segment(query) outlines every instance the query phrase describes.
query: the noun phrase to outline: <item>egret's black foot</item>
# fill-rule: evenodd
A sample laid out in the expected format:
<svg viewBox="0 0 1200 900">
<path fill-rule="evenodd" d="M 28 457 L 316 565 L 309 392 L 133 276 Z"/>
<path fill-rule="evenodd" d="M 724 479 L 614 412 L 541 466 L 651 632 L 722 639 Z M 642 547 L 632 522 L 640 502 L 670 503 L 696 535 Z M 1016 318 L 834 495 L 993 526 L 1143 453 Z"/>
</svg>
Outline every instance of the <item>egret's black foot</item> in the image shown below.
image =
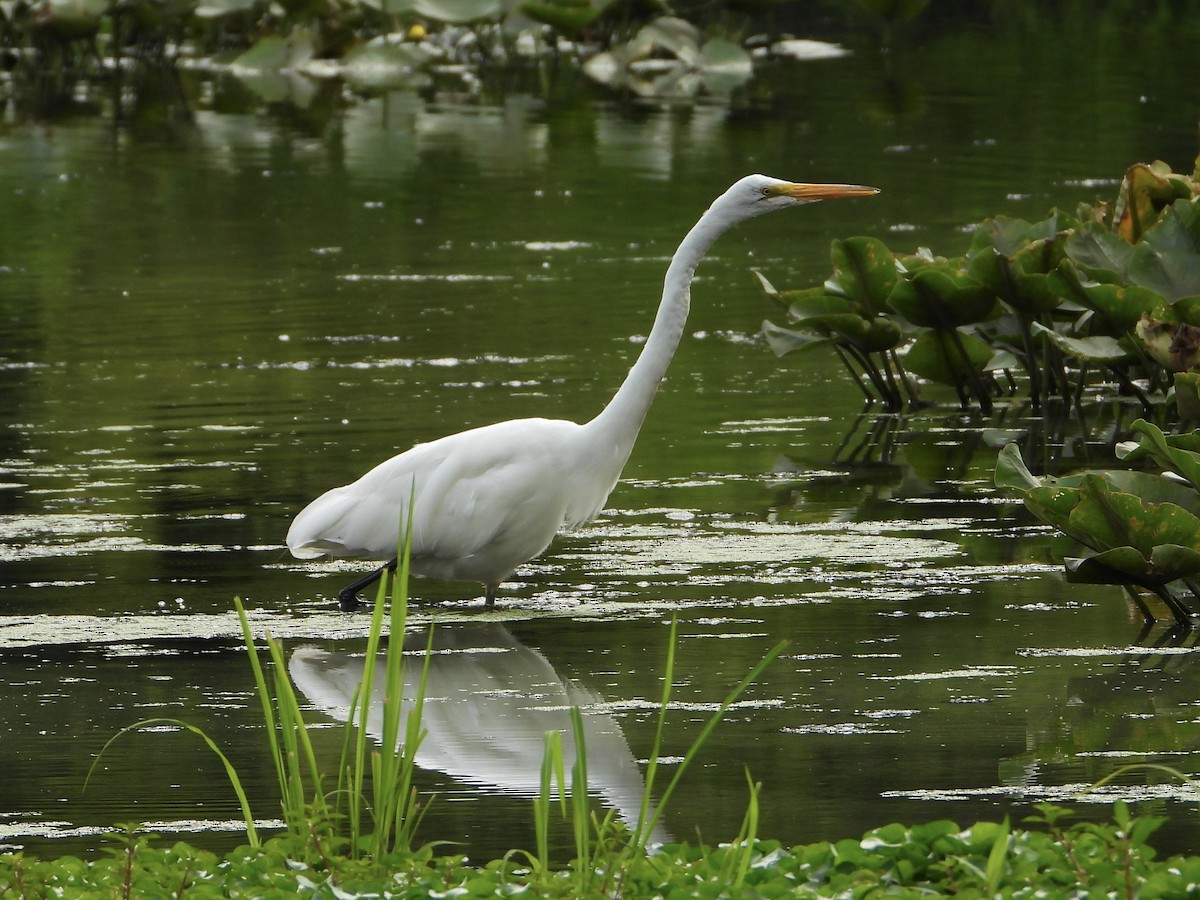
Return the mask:
<svg viewBox="0 0 1200 900">
<path fill-rule="evenodd" d="M 339 592 L 339 607 L 344 612 L 352 612 L 373 607 L 373 604 L 364 603 L 358 599 L 358 592 L 363 589 L 379 581 L 385 571 L 394 573 L 397 565 L 397 560 L 393 559 L 381 567 L 356 581 Z"/>
<path fill-rule="evenodd" d="M 356 591 L 344 591 L 339 593 L 338 599 L 339 603 L 339 607 L 342 612 L 354 612 L 372 608 L 373 604 L 363 603 L 358 597 Z"/>
</svg>

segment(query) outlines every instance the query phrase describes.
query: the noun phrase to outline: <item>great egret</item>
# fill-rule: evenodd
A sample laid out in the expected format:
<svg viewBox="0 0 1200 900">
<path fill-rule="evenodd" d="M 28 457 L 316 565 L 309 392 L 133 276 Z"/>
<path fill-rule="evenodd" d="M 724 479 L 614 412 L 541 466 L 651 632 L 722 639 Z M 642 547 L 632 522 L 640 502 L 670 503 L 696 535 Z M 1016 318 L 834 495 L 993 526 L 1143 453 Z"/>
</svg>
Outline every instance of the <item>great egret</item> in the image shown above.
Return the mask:
<svg viewBox="0 0 1200 900">
<path fill-rule="evenodd" d="M 561 529 L 580 525 L 598 514 L 619 477 L 682 334 L 690 303 L 690 285 L 697 265 L 716 238 L 739 222 L 776 210 L 827 199 L 873 195 L 879 189 L 860 185 L 791 183 L 758 174 L 739 179 L 709 207 L 684 238 L 669 264 L 655 321 L 641 353 L 611 402 L 587 424 L 540 418 L 517 419 L 479 427 L 416 446 L 376 466 L 352 484 L 330 490 L 305 507 L 291 523 L 286 543 L 295 558 L 361 557 L 391 561 L 339 592 L 339 604 L 346 612 L 358 607 L 357 593 L 396 566 L 396 550 L 412 497 L 411 569 L 414 574 L 445 580 L 470 580 L 484 584 L 487 606 L 493 606 L 497 587 L 521 565 L 542 553 Z"/>
</svg>

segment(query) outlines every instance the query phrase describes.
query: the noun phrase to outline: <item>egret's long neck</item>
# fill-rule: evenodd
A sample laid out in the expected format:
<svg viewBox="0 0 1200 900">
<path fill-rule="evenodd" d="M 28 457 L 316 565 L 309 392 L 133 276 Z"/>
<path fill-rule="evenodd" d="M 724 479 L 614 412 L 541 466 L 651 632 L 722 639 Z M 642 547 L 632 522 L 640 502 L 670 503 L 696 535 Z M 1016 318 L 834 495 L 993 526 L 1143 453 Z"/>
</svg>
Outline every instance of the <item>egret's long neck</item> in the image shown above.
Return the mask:
<svg viewBox="0 0 1200 900">
<path fill-rule="evenodd" d="M 611 402 L 586 427 L 619 455 L 618 471 L 628 457 L 641 426 L 682 336 L 690 304 L 690 285 L 697 265 L 716 238 L 732 224 L 711 207 L 689 232 L 676 251 L 666 273 L 662 298 L 649 336 L 637 360 Z"/>
</svg>

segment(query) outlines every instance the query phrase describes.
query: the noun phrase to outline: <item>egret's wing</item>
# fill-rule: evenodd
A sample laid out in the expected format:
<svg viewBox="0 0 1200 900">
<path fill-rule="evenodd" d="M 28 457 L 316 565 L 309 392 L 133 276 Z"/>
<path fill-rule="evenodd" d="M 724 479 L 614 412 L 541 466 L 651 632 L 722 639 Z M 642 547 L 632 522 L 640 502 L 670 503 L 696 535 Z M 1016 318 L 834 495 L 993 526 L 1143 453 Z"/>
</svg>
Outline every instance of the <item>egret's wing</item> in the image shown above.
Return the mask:
<svg viewBox="0 0 1200 900">
<path fill-rule="evenodd" d="M 527 418 L 486 426 L 417 446 L 380 464 L 352 484 L 331 490 L 314 501 L 293 520 L 286 543 L 298 559 L 324 555 L 387 558 L 395 554 L 400 528 L 407 519 L 408 504 L 415 491 L 412 543 L 413 557 L 445 560 L 448 567 L 476 557 L 475 562 L 465 564 L 464 577 L 475 577 L 473 568 L 485 566 L 480 554 L 511 560 L 512 568 L 542 551 L 562 523 L 571 478 L 564 474 L 561 448 L 578 426 L 564 421 Z"/>
</svg>

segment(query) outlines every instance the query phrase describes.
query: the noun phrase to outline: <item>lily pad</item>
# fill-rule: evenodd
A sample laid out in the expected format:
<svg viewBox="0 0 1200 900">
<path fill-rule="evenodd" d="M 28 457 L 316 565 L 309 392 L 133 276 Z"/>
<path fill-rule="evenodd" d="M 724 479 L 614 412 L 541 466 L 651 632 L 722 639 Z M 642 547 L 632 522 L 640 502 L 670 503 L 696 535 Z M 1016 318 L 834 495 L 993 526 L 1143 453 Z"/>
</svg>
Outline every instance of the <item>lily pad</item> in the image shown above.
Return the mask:
<svg viewBox="0 0 1200 900">
<path fill-rule="evenodd" d="M 1163 468 L 1174 472 L 1186 480 L 1195 488 L 1200 489 L 1200 449 L 1195 442 L 1197 435 L 1193 433 L 1188 441 L 1177 441 L 1174 446 L 1158 427 L 1141 418 L 1132 424 L 1131 429 L 1139 435 L 1139 443 L 1142 450 L 1153 458 Z M 1128 454 L 1126 458 L 1137 458 L 1135 454 Z"/>
<path fill-rule="evenodd" d="M 1065 249 L 1068 257 L 1095 277 L 1100 272 L 1108 272 L 1112 277 L 1100 279 L 1106 281 L 1123 278 L 1128 269 L 1133 253 L 1133 246 L 1123 238 L 1098 223 L 1087 223 L 1065 241 Z"/>
<path fill-rule="evenodd" d="M 768 345 L 777 356 L 782 357 L 795 351 L 808 349 L 830 343 L 829 335 L 797 331 L 778 326 L 766 319 L 762 325 L 762 333 Z"/>
<path fill-rule="evenodd" d="M 954 339 L 947 331 L 935 330 L 921 333 L 904 356 L 905 367 L 914 374 L 932 381 L 953 386 L 961 385 L 983 371 L 993 354 L 991 347 L 975 335 L 963 333 L 957 333 L 958 342 L 967 355 L 965 359 Z"/>
<path fill-rule="evenodd" d="M 1170 372 L 1185 372 L 1193 370 L 1200 366 L 1200 327 L 1178 322 L 1168 322 L 1144 316 L 1136 324 L 1134 332 L 1148 355 Z"/>
<path fill-rule="evenodd" d="M 1031 327 L 1033 333 L 1042 335 L 1049 340 L 1064 353 L 1077 359 L 1104 364 L 1112 364 L 1129 360 L 1130 353 L 1115 339 L 1108 336 L 1071 337 L 1060 333 L 1035 321 Z"/>
<path fill-rule="evenodd" d="M 894 256 L 884 243 L 876 238 L 864 237 L 855 237 L 844 240 L 834 240 L 831 245 L 831 255 L 834 269 L 833 280 L 842 294 L 860 305 L 864 309 L 876 314 L 888 311 L 887 302 L 899 279 Z"/>
<path fill-rule="evenodd" d="M 1137 242 L 1145 232 L 1155 225 L 1162 210 L 1175 200 L 1182 197 L 1190 197 L 1190 186 L 1184 177 L 1172 173 L 1167 165 L 1161 162 L 1149 164 L 1135 164 L 1128 169 L 1122 181 L 1114 214 L 1115 231 L 1131 244 Z"/>
<path fill-rule="evenodd" d="M 914 325 L 937 329 L 951 329 L 984 321 L 991 317 L 996 307 L 996 297 L 985 285 L 947 264 L 931 264 L 914 271 L 910 278 L 898 280 L 887 301 L 889 306 Z"/>
</svg>

